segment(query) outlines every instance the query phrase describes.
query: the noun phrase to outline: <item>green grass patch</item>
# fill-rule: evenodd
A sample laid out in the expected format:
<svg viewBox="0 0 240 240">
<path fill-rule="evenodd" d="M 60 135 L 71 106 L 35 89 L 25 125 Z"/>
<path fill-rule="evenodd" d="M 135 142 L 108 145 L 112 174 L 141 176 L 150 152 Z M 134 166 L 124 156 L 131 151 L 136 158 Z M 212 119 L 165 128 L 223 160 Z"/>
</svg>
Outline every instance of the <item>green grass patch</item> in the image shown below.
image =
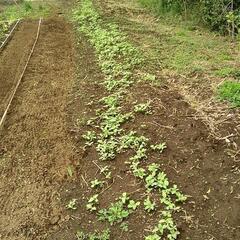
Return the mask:
<svg viewBox="0 0 240 240">
<path fill-rule="evenodd" d="M 230 102 L 235 107 L 240 107 L 240 82 L 229 81 L 225 81 L 218 89 L 218 94 L 220 99 L 222 100 L 226 100 Z"/>
<path fill-rule="evenodd" d="M 222 77 L 232 77 L 238 79 L 240 79 L 240 70 L 232 67 L 225 67 L 223 68 L 222 68 L 218 70 L 215 72 L 217 76 Z"/>
<path fill-rule="evenodd" d="M 2 13 L 0 15 L 0 22 L 7 22 L 11 23 L 21 18 L 37 18 L 45 16 L 49 13 L 50 8 L 49 7 L 46 3 L 30 2 L 25 1 L 22 3 L 17 5 L 13 5 L 6 7 Z"/>
</svg>

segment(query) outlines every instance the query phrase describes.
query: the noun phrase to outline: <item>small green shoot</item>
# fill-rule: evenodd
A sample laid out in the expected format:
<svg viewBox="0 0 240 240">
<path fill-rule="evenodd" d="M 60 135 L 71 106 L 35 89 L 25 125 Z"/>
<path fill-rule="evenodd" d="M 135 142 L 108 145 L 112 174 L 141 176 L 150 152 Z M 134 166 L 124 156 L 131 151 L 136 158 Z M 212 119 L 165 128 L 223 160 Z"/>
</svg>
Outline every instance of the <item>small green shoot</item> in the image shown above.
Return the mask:
<svg viewBox="0 0 240 240">
<path fill-rule="evenodd" d="M 91 197 L 90 198 L 88 201 L 88 204 L 86 205 L 87 211 L 88 209 L 91 213 L 92 212 L 97 210 L 96 204 L 97 206 L 99 202 L 98 197 L 100 195 L 96 194 Z"/>
<path fill-rule="evenodd" d="M 150 146 L 152 150 L 157 151 L 161 153 L 163 153 L 163 152 L 167 147 L 166 143 L 164 142 L 165 143 L 155 144 L 157 145 L 152 145 Z"/>
<path fill-rule="evenodd" d="M 72 210 L 76 210 L 77 208 L 77 199 L 73 199 L 71 200 L 70 200 L 68 204 L 67 203 L 66 208 Z"/>
<path fill-rule="evenodd" d="M 135 104 L 134 111 L 134 112 L 139 113 L 148 114 L 152 114 L 151 107 L 151 101 L 146 102 L 148 103 L 143 103 L 136 105 Z"/>
<path fill-rule="evenodd" d="M 99 188 L 103 187 L 103 186 L 105 182 L 97 179 L 96 179 L 92 181 L 91 182 L 91 188 L 96 188 L 101 187 Z"/>
<path fill-rule="evenodd" d="M 155 210 L 156 204 L 156 203 L 151 201 L 149 195 L 144 201 L 144 209 L 149 213 Z"/>
</svg>

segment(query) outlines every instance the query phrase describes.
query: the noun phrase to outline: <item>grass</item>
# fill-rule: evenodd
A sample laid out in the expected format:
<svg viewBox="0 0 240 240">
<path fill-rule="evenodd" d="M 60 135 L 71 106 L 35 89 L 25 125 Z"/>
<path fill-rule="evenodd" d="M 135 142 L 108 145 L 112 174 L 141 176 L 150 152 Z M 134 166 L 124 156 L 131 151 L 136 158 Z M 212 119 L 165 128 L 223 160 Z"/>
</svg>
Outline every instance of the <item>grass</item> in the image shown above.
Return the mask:
<svg viewBox="0 0 240 240">
<path fill-rule="evenodd" d="M 49 6 L 44 3 L 30 2 L 22 2 L 21 4 L 8 6 L 4 8 L 3 12 L 0 13 L 0 41 L 2 37 L 3 39 L 9 28 L 12 23 L 19 19 L 28 18 L 37 18 L 47 16 L 49 12 Z"/>
<path fill-rule="evenodd" d="M 180 76 L 179 84 L 183 85 L 183 94 L 188 94 L 187 98 L 198 102 L 200 100 L 196 96 L 196 91 L 199 91 L 199 95 L 207 90 L 213 96 L 217 85 L 228 77 L 236 79 L 240 79 L 239 66 L 240 59 L 239 48 L 239 43 L 230 41 L 229 37 L 222 36 L 210 31 L 197 23 L 193 21 L 186 21 L 180 18 L 176 19 L 173 15 L 169 15 L 159 12 L 155 19 L 149 18 L 148 14 L 140 12 L 139 16 L 132 16 L 127 19 L 123 19 L 119 16 L 117 20 L 123 31 L 127 33 L 132 40 L 139 46 L 144 49 L 145 57 L 154 72 L 159 72 L 159 69 L 162 69 L 161 76 L 168 78 L 178 78 Z M 126 3 L 126 8 L 130 8 L 137 12 L 142 7 L 136 5 L 136 1 L 130 1 Z M 153 77 L 147 81 L 159 86 L 160 80 Z M 151 1 L 139 0 L 144 3 L 144 6 L 149 8 L 152 2 L 157 1 Z M 191 89 L 194 84 L 194 91 Z M 184 81 L 180 80 L 183 76 Z"/>
<path fill-rule="evenodd" d="M 0 15 L 0 21 L 6 21 L 11 23 L 21 18 L 37 18 L 45 16 L 49 13 L 49 8 L 46 4 L 42 3 L 36 3 L 38 2 L 32 3 L 28 2 L 24 2 L 16 6 L 16 5 L 9 6 L 4 9 L 4 10 Z"/>
<path fill-rule="evenodd" d="M 229 81 L 225 81 L 218 89 L 218 94 L 220 99 L 222 100 L 226 100 L 230 102 L 234 107 L 240 107 L 240 82 Z"/>
<path fill-rule="evenodd" d="M 110 23 L 104 23 L 95 9 L 91 0 L 86 0 L 76 7 L 73 13 L 73 19 L 78 27 L 78 31 L 86 35 L 95 49 L 99 65 L 102 71 L 105 75 L 105 80 L 100 83 L 104 86 L 107 93 L 99 102 L 102 106 L 96 110 L 96 115 L 93 119 L 89 119 L 90 128 L 95 130 L 88 131 L 82 136 L 86 141 L 85 147 L 95 147 L 99 156 L 99 164 L 104 163 L 106 171 L 101 170 L 104 179 L 109 178 L 110 166 L 106 163 L 109 161 L 114 161 L 119 154 L 127 151 L 132 153 L 132 156 L 127 159 L 125 163 L 129 167 L 129 171 L 138 179 L 144 183 L 146 195 L 154 191 L 158 192 L 160 201 L 163 208 L 159 217 L 159 223 L 156 227 L 152 226 L 152 234 L 145 236 L 146 240 L 151 238 L 152 235 L 158 238 L 154 239 L 161 239 L 163 235 L 167 234 L 169 239 L 175 240 L 179 234 L 174 220 L 172 214 L 180 209 L 179 204 L 186 201 L 186 197 L 181 192 L 176 185 L 171 185 L 167 175 L 163 172 L 158 164 L 150 164 L 144 167 L 142 163 L 143 160 L 147 161 L 149 151 L 155 151 L 160 155 L 167 147 L 165 143 L 159 144 L 150 144 L 150 140 L 144 136 L 132 130 L 128 131 L 123 128 L 123 124 L 130 121 L 134 121 L 136 114 L 151 114 L 153 110 L 150 101 L 137 104 L 132 101 L 132 111 L 128 112 L 124 112 L 124 100 L 130 86 L 134 86 L 138 78 L 135 74 L 135 70 L 141 68 L 144 61 L 143 55 L 139 50 L 129 43 L 126 36 L 121 32 L 116 24 Z M 95 178 L 91 180 L 91 184 L 94 189 L 94 194 L 89 199 L 86 204 L 87 209 L 92 213 L 96 213 L 96 217 L 102 221 L 111 225 L 119 225 L 120 229 L 129 230 L 126 221 L 130 215 L 134 214 L 137 209 L 140 205 L 144 205 L 147 212 L 154 211 L 158 204 L 148 199 L 130 199 L 127 193 L 123 193 L 117 198 L 115 202 L 110 202 L 109 207 L 102 209 L 98 197 L 101 192 L 95 193 L 102 190 L 98 187 L 104 182 Z M 155 80 L 156 76 L 146 72 L 142 75 L 149 76 Z"/>
</svg>

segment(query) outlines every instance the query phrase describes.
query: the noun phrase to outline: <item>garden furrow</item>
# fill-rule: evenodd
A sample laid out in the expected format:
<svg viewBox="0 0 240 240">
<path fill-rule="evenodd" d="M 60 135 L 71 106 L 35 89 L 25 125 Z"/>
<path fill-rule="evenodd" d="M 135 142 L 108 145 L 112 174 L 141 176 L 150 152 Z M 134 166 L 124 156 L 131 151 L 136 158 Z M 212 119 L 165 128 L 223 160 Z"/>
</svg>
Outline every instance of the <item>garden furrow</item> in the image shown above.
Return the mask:
<svg viewBox="0 0 240 240">
<path fill-rule="evenodd" d="M 76 94 L 73 100 L 72 118 L 75 122 L 70 128 L 76 143 L 78 151 L 83 155 L 79 162 L 68 168 L 69 181 L 62 189 L 62 197 L 69 220 L 61 226 L 62 230 L 52 235 L 50 239 L 129 239 L 133 240 L 148 239 L 211 239 L 211 236 L 226 236 L 227 232 L 222 228 L 218 232 L 214 226 L 219 222 L 223 223 L 225 219 L 214 214 L 214 209 L 223 210 L 221 203 L 227 204 L 228 198 L 221 199 L 221 194 L 218 190 L 220 185 L 226 193 L 228 189 L 223 181 L 216 184 L 213 179 L 220 179 L 225 171 L 231 171 L 231 157 L 226 155 L 223 148 L 224 141 L 217 142 L 208 137 L 208 130 L 202 122 L 192 118 L 195 113 L 179 94 L 165 85 L 157 87 L 148 83 L 159 81 L 157 77 L 149 71 L 142 53 L 131 44 L 128 39 L 111 20 L 103 21 L 91 1 L 84 1 L 73 11 L 73 17 L 79 36 L 79 50 L 80 54 L 79 69 L 79 77 L 76 87 Z M 231 228 L 231 236 L 237 235 L 237 228 Z M 233 193 L 237 196 L 237 185 L 232 185 Z M 227 216 L 231 216 L 233 212 L 228 210 Z M 232 204 L 236 204 L 237 199 L 232 199 Z M 216 203 L 215 198 L 223 200 Z M 237 180 L 237 171 L 233 178 Z M 233 220 L 236 226 L 237 216 Z M 207 221 L 205 215 L 211 216 Z"/>
<path fill-rule="evenodd" d="M 58 190 L 64 177 L 68 163 L 72 161 L 74 157 L 73 145 L 67 132 L 66 123 L 66 112 L 69 94 L 73 84 L 73 80 L 75 76 L 73 42 L 70 27 L 62 18 L 56 16 L 42 22 L 39 39 L 34 52 L 25 73 L 11 106 L 4 128 L 1 132 L 0 155 L 0 168 L 1 178 L 0 187 L 1 191 L 0 195 L 0 238 L 5 240 L 9 239 L 13 240 L 32 239 L 45 239 L 53 230 L 59 222 L 64 221 L 62 214 L 61 206 L 58 194 Z M 16 54 L 24 50 L 15 45 L 15 50 Z M 9 67 L 9 73 L 14 71 Z M 14 39 L 17 41 L 17 34 Z"/>
</svg>

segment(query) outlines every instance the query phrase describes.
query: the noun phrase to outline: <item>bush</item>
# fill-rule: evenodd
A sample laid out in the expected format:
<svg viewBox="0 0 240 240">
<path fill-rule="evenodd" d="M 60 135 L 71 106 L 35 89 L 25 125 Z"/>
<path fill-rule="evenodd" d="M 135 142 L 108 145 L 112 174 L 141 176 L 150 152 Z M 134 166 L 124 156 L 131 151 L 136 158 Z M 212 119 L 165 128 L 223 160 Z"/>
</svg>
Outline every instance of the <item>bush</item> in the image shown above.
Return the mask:
<svg viewBox="0 0 240 240">
<path fill-rule="evenodd" d="M 232 2 L 229 0 L 139 0 L 141 4 L 142 4 L 146 7 L 151 8 L 156 13 L 160 14 L 168 12 L 184 15 L 186 17 L 190 16 L 195 19 L 207 25 L 211 30 L 218 31 L 222 33 L 228 33 L 229 31 L 233 31 L 238 32 L 238 28 L 240 27 L 240 0 L 236 0 Z M 234 22 L 234 30 L 233 27 L 232 22 Z"/>
</svg>

